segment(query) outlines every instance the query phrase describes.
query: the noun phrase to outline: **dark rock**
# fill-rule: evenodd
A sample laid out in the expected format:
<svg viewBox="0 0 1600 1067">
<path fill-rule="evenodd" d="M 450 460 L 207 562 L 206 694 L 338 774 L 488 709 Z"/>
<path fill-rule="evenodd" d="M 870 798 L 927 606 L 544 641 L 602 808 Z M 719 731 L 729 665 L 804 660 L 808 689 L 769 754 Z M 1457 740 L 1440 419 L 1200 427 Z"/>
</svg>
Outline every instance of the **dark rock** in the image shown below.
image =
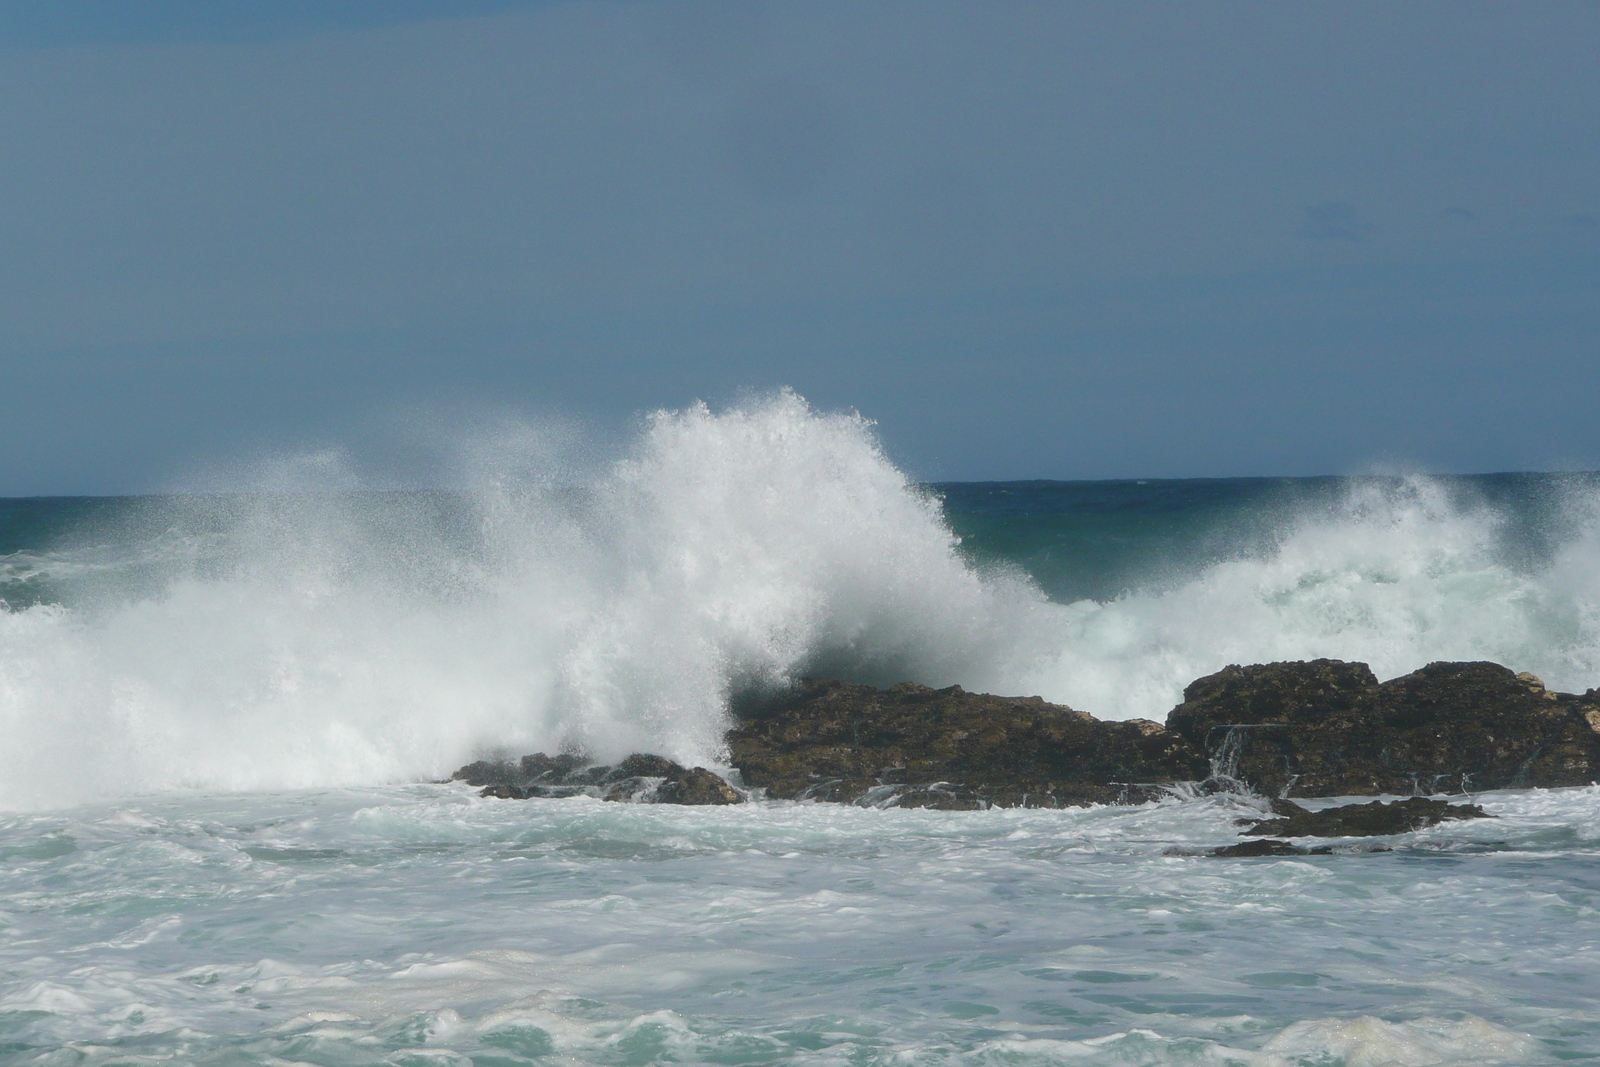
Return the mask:
<svg viewBox="0 0 1600 1067">
<path fill-rule="evenodd" d="M 1548 692 L 1533 675 L 1518 675 L 1494 663 L 1436 663 L 1380 685 L 1365 664 L 1319 660 L 1243 667 L 1232 666 L 1189 685 L 1183 702 L 1168 715 L 1168 728 L 1211 755 L 1213 777 L 1241 781 L 1270 796 L 1289 792 L 1309 796 L 1428 793 L 1536 785 L 1585 785 L 1600 775 L 1600 700 Z"/>
<path fill-rule="evenodd" d="M 1549 692 L 1537 678 L 1491 663 L 1436 663 L 1381 685 L 1366 664 L 1325 660 L 1230 667 L 1191 683 L 1164 726 L 1148 721 L 1107 722 L 1037 697 L 1002 697 L 903 683 L 885 690 L 839 681 L 809 679 L 774 697 L 738 705 L 726 743 L 745 783 L 780 798 L 967 810 L 989 806 L 1055 807 L 1099 803 L 1138 803 L 1164 795 L 1177 783 L 1199 783 L 1200 792 L 1253 791 L 1269 796 L 1421 794 L 1528 786 L 1584 785 L 1600 778 L 1600 689 L 1577 695 Z M 706 768 L 687 769 L 659 755 L 634 754 L 615 766 L 598 765 L 580 755 L 540 753 L 513 762 L 482 760 L 457 770 L 454 779 L 485 788 L 484 795 L 511 797 L 590 795 L 647 802 L 727 804 L 743 797 Z M 1311 813 L 1276 812 L 1298 828 Z M 1337 830 L 1339 834 L 1400 832 L 1393 830 Z M 1419 808 L 1399 816 L 1416 826 Z M 1270 826 L 1261 833 L 1302 834 Z"/>
<path fill-rule="evenodd" d="M 1410 832 L 1450 820 L 1491 818 L 1481 807 L 1419 797 L 1399 801 L 1350 804 L 1314 811 L 1280 801 L 1274 804 L 1273 811 L 1280 817 L 1256 821 L 1241 832 L 1247 836 L 1295 837 L 1339 837 L 1389 835 Z"/>
<path fill-rule="evenodd" d="M 678 772 L 667 777 L 656 790 L 655 802 L 691 805 L 727 805 L 741 803 L 744 798 L 721 777 L 701 767 L 695 767 L 686 771 L 679 767 Z"/>
<path fill-rule="evenodd" d="M 596 790 L 587 791 L 603 800 L 612 802 L 649 803 L 655 799 L 656 788 L 660 783 L 660 779 L 655 777 L 617 777 L 613 775 L 608 777 Z"/>
<path fill-rule="evenodd" d="M 900 786 L 901 806 L 936 804 L 1030 806 L 1118 802 L 1132 789 L 1204 777 L 1207 762 L 1199 748 L 1151 721 L 1102 722 L 1087 714 L 1034 697 L 1010 698 L 967 693 L 958 686 L 937 690 L 907 682 L 886 690 L 833 680 L 805 680 L 788 693 L 762 704 L 744 707 L 727 738 L 734 762 L 747 785 L 764 787 L 772 797 L 858 802 L 879 797 L 880 786 Z M 945 783 L 938 796 L 926 795 L 934 783 Z M 895 789 L 880 799 L 895 804 Z"/>
<path fill-rule="evenodd" d="M 744 798 L 721 777 L 702 767 L 687 768 L 660 756 L 634 754 L 617 766 L 612 780 L 601 795 L 604 800 L 633 800 L 638 802 L 689 805 L 724 805 L 742 803 Z"/>
<path fill-rule="evenodd" d="M 572 770 L 559 779 L 564 784 L 581 787 L 603 786 L 628 776 L 617 768 L 608 765 L 592 764 Z"/>
<path fill-rule="evenodd" d="M 561 782 L 569 775 L 586 767 L 590 762 L 581 755 L 569 753 L 549 757 L 543 753 L 522 756 L 518 766 L 522 777 L 528 781 L 546 781 Z"/>
<path fill-rule="evenodd" d="M 574 775 L 581 775 L 591 762 L 580 755 L 564 754 L 553 757 L 538 753 L 524 756 L 516 764 L 506 760 L 480 760 L 462 767 L 451 776 L 451 780 L 477 786 L 511 786 L 526 792 L 527 788 L 536 784 L 563 785 L 577 784 L 571 780 Z"/>
<path fill-rule="evenodd" d="M 460 781 L 473 786 L 515 785 L 525 780 L 517 766 L 505 761 L 479 760 L 458 769 L 450 778 L 454 781 Z"/>
<path fill-rule="evenodd" d="M 1211 758 L 1210 779 L 1246 783 L 1272 796 L 1294 783 L 1303 795 L 1319 795 L 1321 781 L 1300 783 L 1306 776 L 1296 759 L 1299 741 L 1310 731 L 1326 731 L 1359 716 L 1379 685 L 1368 665 L 1323 659 L 1246 667 L 1231 665 L 1215 674 L 1196 680 L 1185 689 L 1184 702 L 1167 714 L 1167 728 L 1202 748 Z"/>
<path fill-rule="evenodd" d="M 657 755 L 635 754 L 629 756 L 620 763 L 616 769 L 624 777 L 670 777 L 685 773 L 685 768 L 675 762 Z"/>
<path fill-rule="evenodd" d="M 501 761 L 478 761 L 459 769 L 451 779 L 484 786 L 480 796 L 507 799 L 554 798 L 585 794 L 606 800 L 695 805 L 723 805 L 743 802 L 743 796 L 715 773 L 698 766 L 690 770 L 661 756 L 646 754 L 632 754 L 616 766 L 592 764 L 580 756 L 567 754 L 553 757 L 538 753 L 522 757 L 518 764 Z"/>
<path fill-rule="evenodd" d="M 942 787 L 943 783 L 926 788 L 911 788 L 895 794 L 892 805 L 903 808 L 917 808 L 946 811 L 965 811 L 982 810 L 991 806 L 986 800 L 975 793 L 963 790 Z"/>
<path fill-rule="evenodd" d="M 1264 839 L 1220 847 L 1212 850 L 1209 855 L 1219 857 L 1245 858 L 1256 857 L 1299 855 L 1328 855 L 1332 853 L 1331 847 L 1321 846 L 1308 848 L 1294 845 L 1284 840 Z"/>
<path fill-rule="evenodd" d="M 873 779 L 826 779 L 818 776 L 818 780 L 793 795 L 792 799 L 807 801 L 820 801 L 842 803 L 848 803 L 864 796 L 881 784 Z M 745 777 L 742 770 L 741 777 Z"/>
</svg>

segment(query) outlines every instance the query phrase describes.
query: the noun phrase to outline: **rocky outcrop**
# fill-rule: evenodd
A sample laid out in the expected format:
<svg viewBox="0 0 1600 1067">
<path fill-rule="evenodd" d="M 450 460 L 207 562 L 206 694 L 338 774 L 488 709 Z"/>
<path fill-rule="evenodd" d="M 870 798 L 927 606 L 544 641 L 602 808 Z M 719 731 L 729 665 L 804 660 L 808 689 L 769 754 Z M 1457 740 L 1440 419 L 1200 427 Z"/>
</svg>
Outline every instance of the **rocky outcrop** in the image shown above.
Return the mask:
<svg viewBox="0 0 1600 1067">
<path fill-rule="evenodd" d="M 1147 720 L 1111 722 L 1035 697 L 1002 697 L 905 683 L 886 689 L 832 680 L 806 680 L 770 698 L 742 703 L 725 741 L 743 784 L 771 797 L 970 811 L 993 806 L 1056 806 L 1140 801 L 1177 788 L 1252 792 L 1269 797 L 1444 793 L 1512 787 L 1585 785 L 1600 778 L 1600 690 L 1578 695 L 1549 692 L 1537 678 L 1488 662 L 1436 663 L 1381 685 L 1366 664 L 1324 659 L 1228 668 L 1191 683 L 1163 726 Z M 593 795 L 606 799 L 689 804 L 737 804 L 743 795 L 714 772 L 641 753 L 609 767 L 576 756 L 533 754 L 517 762 L 479 761 L 454 776 L 483 788 L 484 795 L 517 798 Z M 1355 805 L 1337 816 L 1287 809 L 1258 832 L 1279 837 L 1402 832 L 1352 829 L 1364 819 L 1409 829 L 1431 819 L 1464 817 L 1411 806 Z"/>
<path fill-rule="evenodd" d="M 1600 778 L 1600 690 L 1579 696 L 1548 691 L 1537 678 L 1489 662 L 1436 663 L 1381 685 L 1366 664 L 1319 660 L 1227 668 L 1191 684 L 1163 727 L 1149 721 L 1102 722 L 1085 713 L 1032 698 L 1004 698 L 905 683 L 886 690 L 836 681 L 807 680 L 780 697 L 742 710 L 727 742 L 746 785 L 765 787 L 770 796 L 960 809 L 1002 805 L 1056 805 L 1143 799 L 1161 787 L 1190 782 L 1275 796 L 1406 795 L 1526 786 L 1583 785 Z"/>
<path fill-rule="evenodd" d="M 744 798 L 720 776 L 701 767 L 695 767 L 685 770 L 680 768 L 668 776 L 655 790 L 654 802 L 690 805 L 727 805 L 741 803 Z"/>
<path fill-rule="evenodd" d="M 1310 855 L 1330 855 L 1333 851 L 1332 846 L 1299 846 L 1287 841 L 1271 839 L 1260 839 L 1212 849 L 1208 854 L 1216 857 L 1239 858 Z"/>
<path fill-rule="evenodd" d="M 1481 807 L 1419 797 L 1398 801 L 1342 805 L 1313 811 L 1284 800 L 1273 800 L 1271 810 L 1275 817 L 1254 821 L 1241 831 L 1243 835 L 1278 838 L 1299 837 L 1345 837 L 1391 835 L 1416 831 L 1443 821 L 1490 818 Z"/>
<path fill-rule="evenodd" d="M 1318 660 L 1228 668 L 1192 683 L 1167 720 L 1168 729 L 1211 755 L 1213 778 L 1238 780 L 1269 796 L 1308 796 L 1436 793 L 1512 787 L 1584 785 L 1600 777 L 1600 700 L 1594 690 L 1582 696 L 1548 692 L 1537 678 L 1488 662 L 1436 663 L 1380 685 L 1365 664 Z"/>
<path fill-rule="evenodd" d="M 1268 802 L 1272 817 L 1255 820 L 1240 820 L 1245 826 L 1241 834 L 1258 839 L 1212 849 L 1205 854 L 1217 857 L 1238 858 L 1333 854 L 1332 845 L 1301 845 L 1284 838 L 1390 836 L 1420 830 L 1446 820 L 1493 818 L 1478 806 L 1417 797 L 1400 801 L 1345 804 L 1313 811 L 1281 798 Z M 1392 850 L 1387 846 L 1360 850 L 1384 852 Z"/>
<path fill-rule="evenodd" d="M 701 767 L 687 768 L 663 757 L 645 754 L 631 755 L 615 766 L 594 764 L 580 756 L 567 754 L 553 757 L 541 753 L 523 756 L 520 761 L 479 761 L 460 768 L 451 779 L 482 787 L 481 796 L 508 799 L 556 798 L 588 794 L 603 800 L 694 805 L 724 805 L 741 803 L 744 797 L 720 776 Z"/>
<path fill-rule="evenodd" d="M 1162 784 L 1203 778 L 1208 770 L 1205 756 L 1196 746 L 1150 721 L 1104 722 L 1084 713 L 1034 697 L 1014 698 L 968 693 L 958 686 L 937 690 L 907 682 L 885 690 L 833 680 L 806 680 L 778 698 L 743 708 L 727 738 L 732 761 L 747 786 L 764 788 L 769 796 L 956 810 L 998 806 L 1059 806 L 1147 798 Z"/>
</svg>

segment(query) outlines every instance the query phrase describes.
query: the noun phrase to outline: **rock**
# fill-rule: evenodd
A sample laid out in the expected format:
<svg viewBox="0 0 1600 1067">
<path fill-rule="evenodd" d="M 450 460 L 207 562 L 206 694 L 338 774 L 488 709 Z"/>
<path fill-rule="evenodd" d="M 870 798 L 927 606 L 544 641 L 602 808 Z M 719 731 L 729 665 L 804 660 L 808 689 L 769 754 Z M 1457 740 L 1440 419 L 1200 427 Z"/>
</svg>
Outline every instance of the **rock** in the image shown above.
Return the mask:
<svg viewBox="0 0 1600 1067">
<path fill-rule="evenodd" d="M 1309 731 L 1324 730 L 1359 716 L 1379 684 L 1366 664 L 1323 659 L 1245 667 L 1232 665 L 1192 683 L 1184 690 L 1184 701 L 1167 715 L 1167 727 L 1210 755 L 1209 779 L 1227 782 L 1247 782 L 1271 796 L 1306 776 L 1295 760 L 1297 741 Z M 1300 786 L 1303 795 L 1319 795 L 1320 780 Z"/>
<path fill-rule="evenodd" d="M 617 766 L 617 770 L 622 775 L 628 777 L 653 777 L 664 778 L 685 773 L 685 767 L 658 755 L 634 754 L 627 757 Z"/>
<path fill-rule="evenodd" d="M 907 682 L 885 690 L 833 680 L 806 680 L 777 697 L 741 708 L 727 739 L 734 763 L 747 785 L 764 787 L 772 797 L 927 806 L 1062 806 L 1143 798 L 1159 784 L 1203 778 L 1207 765 L 1200 748 L 1151 721 L 1102 722 L 1085 713 L 1035 697 L 1013 698 L 966 693 L 959 685 L 937 690 Z"/>
<path fill-rule="evenodd" d="M 689 805 L 724 805 L 742 803 L 744 798 L 721 777 L 702 767 L 688 768 L 659 756 L 635 754 L 626 758 L 606 781 L 600 795 L 602 800 Z"/>
<path fill-rule="evenodd" d="M 737 706 L 726 742 L 744 783 L 781 798 L 956 810 L 1143 802 L 1169 793 L 1177 783 L 1201 783 L 1203 791 L 1238 790 L 1282 797 L 1432 793 L 1515 787 L 1584 785 L 1600 778 L 1600 688 L 1578 695 L 1549 691 L 1538 677 L 1488 662 L 1436 663 L 1381 685 L 1366 664 L 1323 659 L 1242 667 L 1234 665 L 1191 683 L 1163 726 L 1147 720 L 1111 722 L 1035 697 L 1002 697 L 905 683 L 886 689 L 832 680 L 806 679 L 787 691 Z M 658 755 L 633 754 L 616 766 L 598 765 L 580 755 L 535 753 L 516 762 L 484 760 L 464 766 L 453 776 L 499 798 L 558 797 L 581 793 L 609 799 L 692 804 L 736 804 L 743 795 L 705 767 L 687 768 Z M 1409 830 L 1423 808 L 1405 809 Z"/>
<path fill-rule="evenodd" d="M 524 779 L 516 765 L 503 761 L 479 760 L 464 766 L 456 771 L 450 778 L 454 781 L 462 781 L 469 785 L 478 786 L 492 786 L 514 784 Z"/>
<path fill-rule="evenodd" d="M 606 778 L 596 789 L 584 790 L 588 795 L 596 796 L 603 801 L 630 803 L 653 803 L 656 799 L 656 791 L 662 780 L 656 777 L 632 777 L 620 776 L 614 773 Z"/>
<path fill-rule="evenodd" d="M 891 805 L 902 808 L 917 808 L 946 811 L 963 811 L 982 810 L 991 806 L 989 802 L 975 793 L 949 787 L 944 782 L 925 788 L 911 788 L 896 794 Z"/>
<path fill-rule="evenodd" d="M 1228 668 L 1192 683 L 1167 720 L 1168 728 L 1211 755 L 1213 778 L 1239 780 L 1268 795 L 1296 794 L 1310 796 L 1428 793 L 1536 785 L 1583 785 L 1600 776 L 1600 700 L 1548 692 L 1538 679 L 1492 663 L 1436 663 L 1380 685 L 1365 664 L 1318 660 Z"/>
<path fill-rule="evenodd" d="M 548 756 L 542 753 L 521 756 L 519 763 L 519 770 L 524 779 L 532 781 L 546 780 L 557 781 L 588 766 L 590 762 L 580 755 L 571 753 Z"/>
<path fill-rule="evenodd" d="M 534 795 L 527 792 L 529 787 L 539 784 L 555 786 L 584 784 L 573 780 L 574 776 L 581 776 L 591 763 L 583 757 L 573 754 L 564 754 L 552 757 L 539 753 L 522 757 L 518 763 L 502 760 L 481 760 L 464 766 L 451 775 L 451 780 L 464 782 L 469 785 L 495 787 L 508 786 L 520 791 L 521 796 Z M 502 795 L 486 793 L 482 795 Z"/>
<path fill-rule="evenodd" d="M 680 767 L 656 788 L 655 802 L 691 805 L 727 805 L 741 803 L 744 798 L 721 777 L 699 766 L 686 770 Z"/>
<path fill-rule="evenodd" d="M 1332 853 L 1331 847 L 1323 846 L 1309 848 L 1297 846 L 1287 841 L 1268 839 L 1263 839 L 1212 849 L 1209 855 L 1217 857 L 1247 858 L 1254 857 L 1300 855 L 1328 855 Z"/>
<path fill-rule="evenodd" d="M 1350 804 L 1314 811 L 1281 801 L 1274 803 L 1273 812 L 1280 817 L 1256 821 L 1241 832 L 1247 836 L 1294 837 L 1342 837 L 1388 835 L 1410 832 L 1448 820 L 1491 818 L 1481 807 L 1414 796 L 1403 801 Z"/>
<path fill-rule="evenodd" d="M 744 797 L 717 774 L 701 767 L 688 769 L 661 756 L 634 753 L 615 766 L 593 764 L 580 756 L 567 754 L 552 757 L 539 753 L 525 756 L 516 765 L 506 761 L 478 761 L 460 768 L 451 779 L 484 786 L 479 796 L 506 799 L 555 798 L 587 794 L 604 800 L 693 805 L 721 805 L 741 803 Z"/>
</svg>

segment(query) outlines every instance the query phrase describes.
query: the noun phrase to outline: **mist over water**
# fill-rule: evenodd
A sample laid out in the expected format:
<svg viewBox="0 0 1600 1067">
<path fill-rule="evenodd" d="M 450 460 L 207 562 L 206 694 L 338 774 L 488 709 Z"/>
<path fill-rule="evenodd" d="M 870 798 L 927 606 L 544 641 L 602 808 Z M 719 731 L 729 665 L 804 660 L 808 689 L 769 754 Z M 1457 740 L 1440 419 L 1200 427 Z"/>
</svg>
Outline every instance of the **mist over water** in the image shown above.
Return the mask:
<svg viewBox="0 0 1600 1067">
<path fill-rule="evenodd" d="M 1578 691 L 1600 682 L 1600 552 L 1594 484 L 1582 479 L 1530 481 L 1523 499 L 1498 499 L 1465 481 L 1383 477 L 1327 483 L 1301 499 L 1212 493 L 1229 507 L 1134 518 L 1128 530 L 1179 529 L 1179 536 L 1041 568 L 1032 552 L 1052 518 L 992 506 L 958 487 L 922 488 L 888 459 L 864 418 L 817 412 L 785 392 L 716 413 L 702 406 L 654 415 L 619 460 L 582 469 L 541 447 L 485 450 L 458 492 L 363 493 L 335 461 L 285 466 L 262 492 L 131 501 L 116 515 L 97 503 L 76 521 L 29 533 L 11 501 L 0 565 L 0 658 L 0 808 L 40 807 L 177 788 L 248 790 L 379 783 L 441 776 L 486 750 L 583 749 L 604 760 L 642 749 L 694 763 L 717 764 L 731 696 L 811 672 L 1043 696 L 1107 717 L 1163 717 L 1189 681 L 1229 663 L 1323 656 L 1366 660 L 1385 678 L 1437 659 L 1493 659 Z"/>
</svg>

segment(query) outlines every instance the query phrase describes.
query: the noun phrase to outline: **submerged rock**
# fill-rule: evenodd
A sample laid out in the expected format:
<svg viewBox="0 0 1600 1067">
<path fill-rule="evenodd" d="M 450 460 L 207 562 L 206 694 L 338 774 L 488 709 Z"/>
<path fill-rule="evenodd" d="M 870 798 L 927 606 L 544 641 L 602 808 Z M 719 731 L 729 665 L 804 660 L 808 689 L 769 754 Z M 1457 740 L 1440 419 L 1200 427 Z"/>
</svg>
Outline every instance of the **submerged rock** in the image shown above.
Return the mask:
<svg viewBox="0 0 1600 1067">
<path fill-rule="evenodd" d="M 734 764 L 747 786 L 766 788 L 768 796 L 961 810 L 991 806 L 1062 806 L 1147 798 L 1166 783 L 1203 778 L 1207 763 L 1199 748 L 1150 721 L 1103 722 L 1085 713 L 1033 697 L 1012 698 L 969 693 L 958 686 L 938 690 L 908 682 L 886 689 L 832 680 L 806 680 L 781 696 L 739 709 L 734 728 L 726 735 Z"/>
<path fill-rule="evenodd" d="M 1314 796 L 1431 793 L 1528 786 L 1584 785 L 1600 776 L 1600 700 L 1594 690 L 1582 696 L 1548 692 L 1538 679 L 1489 662 L 1435 663 L 1380 685 L 1366 664 L 1317 660 L 1231 667 L 1190 684 L 1183 702 L 1168 715 L 1168 728 L 1211 755 L 1213 777 L 1246 783 L 1265 794 Z"/>
<path fill-rule="evenodd" d="M 1344 805 L 1313 811 L 1285 801 L 1275 801 L 1272 807 L 1275 817 L 1254 822 L 1241 832 L 1246 836 L 1295 837 L 1341 837 L 1391 835 L 1419 830 L 1443 821 L 1491 818 L 1481 807 L 1419 797 L 1399 801 Z"/>
<path fill-rule="evenodd" d="M 615 766 L 593 764 L 580 756 L 567 754 L 552 757 L 541 753 L 524 756 L 515 764 L 508 761 L 478 761 L 460 768 L 451 779 L 483 787 L 480 796 L 507 799 L 555 798 L 589 794 L 603 800 L 691 805 L 723 805 L 741 803 L 744 797 L 720 776 L 702 767 L 687 768 L 658 755 L 633 754 Z"/>
<path fill-rule="evenodd" d="M 501 782 L 488 785 L 480 791 L 480 796 L 504 799 L 526 799 L 535 794 L 527 788 L 508 783 Z"/>
<path fill-rule="evenodd" d="M 936 783 L 924 788 L 911 788 L 893 793 L 890 805 L 902 808 L 953 811 L 982 810 L 992 805 L 991 801 L 977 793 L 964 790 L 957 787 L 952 788 L 948 783 Z"/>
<path fill-rule="evenodd" d="M 1332 848 L 1328 846 L 1306 847 L 1298 846 L 1284 840 L 1264 839 L 1215 848 L 1208 853 L 1212 856 L 1238 858 L 1302 855 L 1328 855 L 1332 853 Z"/>
</svg>

